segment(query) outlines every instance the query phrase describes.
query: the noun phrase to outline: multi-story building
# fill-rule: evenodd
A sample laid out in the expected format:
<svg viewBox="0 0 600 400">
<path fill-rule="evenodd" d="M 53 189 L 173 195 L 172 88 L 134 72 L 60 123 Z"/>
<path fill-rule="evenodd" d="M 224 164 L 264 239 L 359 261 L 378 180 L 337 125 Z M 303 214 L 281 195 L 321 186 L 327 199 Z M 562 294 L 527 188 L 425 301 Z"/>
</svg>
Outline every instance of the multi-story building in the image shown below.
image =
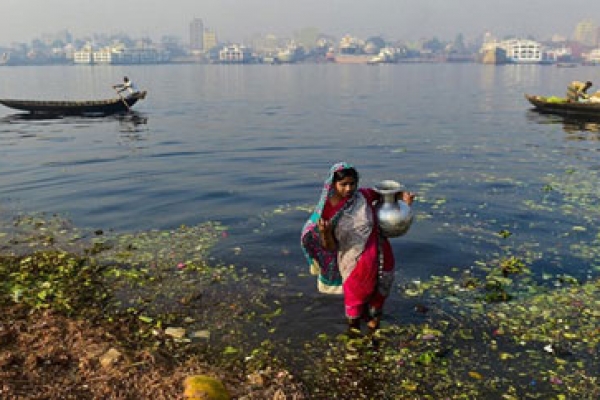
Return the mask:
<svg viewBox="0 0 600 400">
<path fill-rule="evenodd" d="M 543 59 L 543 55 L 540 43 L 530 40 L 513 39 L 501 42 L 500 46 L 506 51 L 506 56 L 509 61 L 513 63 L 542 63 Z"/>
<path fill-rule="evenodd" d="M 118 44 L 111 47 L 104 47 L 96 50 L 89 44 L 78 51 L 74 52 L 73 62 L 76 64 L 155 64 L 168 62 L 170 59 L 169 52 L 160 50 L 153 47 L 135 48 L 128 48 L 122 44 Z"/>
<path fill-rule="evenodd" d="M 112 52 L 110 48 L 103 48 L 93 52 L 93 56 L 94 64 L 112 64 L 112 58 L 113 60 Z"/>
<path fill-rule="evenodd" d="M 93 50 L 92 45 L 88 43 L 79 50 L 78 51 L 74 51 L 73 56 L 73 60 L 75 64 L 93 64 L 94 62 Z"/>
<path fill-rule="evenodd" d="M 600 65 L 600 48 L 596 48 L 587 53 L 583 54 L 583 63 L 587 65 Z"/>
<path fill-rule="evenodd" d="M 204 44 L 204 33 L 205 33 L 203 21 L 198 18 L 194 18 L 190 24 L 190 48 L 193 52 L 194 50 L 201 51 L 205 49 Z"/>
<path fill-rule="evenodd" d="M 219 52 L 219 62 L 224 63 L 231 64 L 250 63 L 253 59 L 252 54 L 252 50 L 242 45 L 233 44 L 223 47 Z"/>
<path fill-rule="evenodd" d="M 203 49 L 205 50 L 209 50 L 217 46 L 217 37 L 215 31 L 210 29 L 206 29 L 204 30 L 203 39 Z"/>
<path fill-rule="evenodd" d="M 587 46 L 596 46 L 598 43 L 598 29 L 596 25 L 593 21 L 589 20 L 584 20 L 577 24 L 574 34 L 574 40 L 575 40 Z"/>
</svg>

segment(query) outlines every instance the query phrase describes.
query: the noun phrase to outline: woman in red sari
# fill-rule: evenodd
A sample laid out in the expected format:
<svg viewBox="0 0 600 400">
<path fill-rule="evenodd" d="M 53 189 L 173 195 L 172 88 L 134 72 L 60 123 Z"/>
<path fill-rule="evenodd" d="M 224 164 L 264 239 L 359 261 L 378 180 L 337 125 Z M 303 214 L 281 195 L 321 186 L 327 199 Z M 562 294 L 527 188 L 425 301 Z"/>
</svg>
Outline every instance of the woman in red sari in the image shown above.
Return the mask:
<svg viewBox="0 0 600 400">
<path fill-rule="evenodd" d="M 372 332 L 379 327 L 383 306 L 390 292 L 394 277 L 394 256 L 388 239 L 380 234 L 374 205 L 380 200 L 380 195 L 372 189 L 358 187 L 359 175 L 354 167 L 346 163 L 337 163 L 331 169 L 317 207 L 303 228 L 301 241 L 303 249 L 311 267 L 311 271 L 319 275 L 318 286 L 320 291 L 326 293 L 343 293 L 346 315 L 350 329 L 360 329 L 361 318 L 366 318 L 368 327 Z M 414 193 L 403 192 L 398 195 L 409 205 L 413 203 Z"/>
</svg>

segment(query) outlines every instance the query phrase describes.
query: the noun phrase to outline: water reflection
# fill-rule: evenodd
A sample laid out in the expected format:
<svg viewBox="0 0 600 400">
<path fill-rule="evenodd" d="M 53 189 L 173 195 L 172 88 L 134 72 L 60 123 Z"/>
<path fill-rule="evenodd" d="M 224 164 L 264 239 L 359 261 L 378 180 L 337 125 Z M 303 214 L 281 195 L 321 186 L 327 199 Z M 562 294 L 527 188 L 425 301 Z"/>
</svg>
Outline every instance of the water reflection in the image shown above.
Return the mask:
<svg viewBox="0 0 600 400">
<path fill-rule="evenodd" d="M 119 145 L 129 148 L 132 152 L 136 152 L 147 147 L 147 144 L 142 144 L 147 140 L 147 136 L 144 132 L 148 131 L 147 124 L 148 120 L 147 116 L 135 112 L 131 112 L 126 114 L 117 116 L 117 118 L 119 125 L 119 139 L 118 141 Z"/>
<path fill-rule="evenodd" d="M 569 140 L 579 140 L 600 141 L 600 117 L 587 116 L 583 117 L 579 116 L 564 116 L 553 114 L 538 112 L 540 111 L 530 110 L 527 115 L 527 120 L 544 125 L 551 125 L 558 124 L 562 125 L 562 130 L 570 135 L 566 138 Z"/>
<path fill-rule="evenodd" d="M 7 115 L 0 119 L 0 124 L 18 123 L 23 121 L 27 122 L 27 121 L 50 120 L 59 120 L 65 118 L 65 117 L 59 115 L 47 114 L 23 113 L 16 113 Z"/>
<path fill-rule="evenodd" d="M 119 122 L 120 132 L 139 132 L 147 130 L 146 124 L 147 125 L 148 117 L 136 112 L 132 112 L 116 116 Z"/>
<path fill-rule="evenodd" d="M 20 113 L 11 114 L 0 118 L 0 140 L 4 144 L 14 144 L 19 140 L 31 138 L 38 140 L 58 142 L 74 141 L 76 137 L 85 139 L 86 135 L 80 135 L 81 132 L 91 132 L 95 138 L 108 137 L 105 135 L 97 136 L 111 131 L 119 133 L 119 143 L 130 147 L 139 148 L 139 142 L 146 140 L 143 133 L 147 131 L 148 116 L 133 111 L 126 114 L 118 114 L 102 117 L 67 116 Z M 80 132 L 75 135 L 75 131 Z"/>
<path fill-rule="evenodd" d="M 0 121 L 7 123 L 22 121 L 31 121 L 54 120 L 58 119 L 63 120 L 67 123 L 73 122 L 90 121 L 101 121 L 109 119 L 115 119 L 126 122 L 131 122 L 137 125 L 142 124 L 147 124 L 148 118 L 142 114 L 136 111 L 131 111 L 124 114 L 100 115 L 91 115 L 87 116 L 83 115 L 64 115 L 47 113 L 49 114 L 43 114 L 24 112 L 8 114 L 1 118 Z"/>
<path fill-rule="evenodd" d="M 99 123 L 117 120 L 122 131 L 130 132 L 141 130 L 140 125 L 146 125 L 148 118 L 144 115 L 134 111 L 124 114 L 117 114 L 105 116 L 67 116 L 51 114 L 21 113 L 10 114 L 0 118 L 0 124 L 9 124 L 28 123 L 40 121 L 59 121 L 65 124 L 86 124 Z"/>
</svg>

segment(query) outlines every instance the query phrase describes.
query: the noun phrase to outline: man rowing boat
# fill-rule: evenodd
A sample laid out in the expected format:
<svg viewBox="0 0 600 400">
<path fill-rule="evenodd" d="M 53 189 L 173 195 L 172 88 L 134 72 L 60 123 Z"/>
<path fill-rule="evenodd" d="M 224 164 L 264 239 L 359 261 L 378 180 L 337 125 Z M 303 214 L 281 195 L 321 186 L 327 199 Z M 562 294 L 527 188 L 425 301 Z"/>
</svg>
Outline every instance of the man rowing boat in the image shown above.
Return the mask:
<svg viewBox="0 0 600 400">
<path fill-rule="evenodd" d="M 117 89 L 117 93 L 121 93 L 122 92 L 127 91 L 127 96 L 130 97 L 135 94 L 139 93 L 139 91 L 134 83 L 126 76 L 124 78 L 124 83 L 115 85 L 112 88 Z"/>
</svg>

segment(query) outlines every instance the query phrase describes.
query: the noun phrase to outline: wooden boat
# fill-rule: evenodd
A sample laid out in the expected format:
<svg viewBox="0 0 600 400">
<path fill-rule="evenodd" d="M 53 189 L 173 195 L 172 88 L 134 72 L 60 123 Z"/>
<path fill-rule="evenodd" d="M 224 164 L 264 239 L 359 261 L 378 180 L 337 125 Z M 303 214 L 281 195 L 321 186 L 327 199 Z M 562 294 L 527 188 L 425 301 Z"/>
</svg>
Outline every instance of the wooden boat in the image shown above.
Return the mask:
<svg viewBox="0 0 600 400">
<path fill-rule="evenodd" d="M 600 103 L 567 102 L 566 100 L 559 99 L 555 97 L 549 97 L 525 94 L 526 99 L 534 106 L 537 111 L 567 116 L 580 117 L 591 117 L 600 119 Z"/>
<path fill-rule="evenodd" d="M 83 101 L 56 101 L 34 100 L 0 99 L 0 103 L 7 107 L 29 112 L 33 114 L 58 115 L 100 116 L 122 113 L 129 111 L 131 107 L 146 96 L 146 91 L 141 91 L 125 97 L 121 97 L 103 100 Z"/>
</svg>

